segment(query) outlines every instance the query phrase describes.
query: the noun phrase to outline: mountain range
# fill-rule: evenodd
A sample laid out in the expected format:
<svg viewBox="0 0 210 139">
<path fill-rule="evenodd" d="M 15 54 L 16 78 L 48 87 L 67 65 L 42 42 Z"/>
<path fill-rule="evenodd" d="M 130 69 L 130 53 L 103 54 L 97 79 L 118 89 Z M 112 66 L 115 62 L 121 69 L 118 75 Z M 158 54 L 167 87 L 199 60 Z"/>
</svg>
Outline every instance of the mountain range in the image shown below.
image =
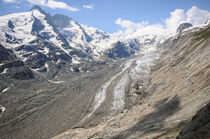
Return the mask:
<svg viewBox="0 0 210 139">
<path fill-rule="evenodd" d="M 210 26 L 209 21 L 202 25 L 193 27 L 190 23 L 184 23 L 179 26 L 175 34 L 168 36 L 160 36 L 152 34 L 137 36 L 130 38 L 121 38 L 90 26 L 81 24 L 65 15 L 57 14 L 53 16 L 43 10 L 39 6 L 35 6 L 28 12 L 11 14 L 0 16 L 0 116 L 0 136 L 3 138 L 50 138 L 56 136 L 55 138 L 164 138 L 168 137 L 175 138 L 184 127 L 190 123 L 190 118 L 200 109 L 210 101 L 209 70 L 209 38 Z M 187 137 L 187 131 L 191 133 L 191 127 L 188 126 L 185 131 L 180 132 L 179 138 Z M 207 133 L 205 128 L 196 134 Z M 197 117 L 205 117 L 201 111 L 202 115 Z"/>
</svg>

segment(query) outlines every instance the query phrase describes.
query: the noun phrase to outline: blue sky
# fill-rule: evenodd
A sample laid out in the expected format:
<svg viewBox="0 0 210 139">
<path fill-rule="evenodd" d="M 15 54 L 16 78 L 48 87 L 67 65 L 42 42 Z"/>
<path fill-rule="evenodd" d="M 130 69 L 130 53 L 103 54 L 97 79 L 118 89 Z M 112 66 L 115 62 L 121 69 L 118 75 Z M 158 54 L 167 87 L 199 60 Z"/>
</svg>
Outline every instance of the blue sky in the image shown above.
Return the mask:
<svg viewBox="0 0 210 139">
<path fill-rule="evenodd" d="M 187 12 L 192 6 L 196 6 L 199 9 L 210 11 L 210 0 L 0 0 L 0 16 L 8 13 L 19 12 L 25 12 L 31 9 L 34 4 L 39 4 L 45 11 L 50 12 L 52 16 L 57 13 L 66 15 L 72 18 L 80 23 L 92 26 L 111 33 L 116 32 L 122 29 L 126 30 L 127 28 L 120 23 L 124 20 L 130 21 L 136 23 L 142 23 L 144 20 L 148 24 L 160 24 L 165 26 L 165 19 L 170 18 L 170 13 L 177 9 L 181 9 Z M 54 2 L 61 2 L 56 5 L 56 3 L 46 4 L 49 1 Z M 120 18 L 121 22 L 117 22 L 120 24 L 116 24 L 116 20 Z M 57 5 L 62 4 L 59 6 Z"/>
</svg>

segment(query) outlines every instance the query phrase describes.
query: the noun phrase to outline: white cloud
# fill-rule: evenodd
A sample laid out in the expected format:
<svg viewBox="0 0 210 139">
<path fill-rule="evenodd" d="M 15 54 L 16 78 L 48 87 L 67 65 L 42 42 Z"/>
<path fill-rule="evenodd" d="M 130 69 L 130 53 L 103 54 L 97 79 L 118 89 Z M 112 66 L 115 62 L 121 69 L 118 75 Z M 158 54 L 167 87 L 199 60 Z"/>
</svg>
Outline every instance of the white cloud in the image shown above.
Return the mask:
<svg viewBox="0 0 210 139">
<path fill-rule="evenodd" d="M 93 9 L 94 8 L 94 4 L 90 4 L 92 5 L 83 5 L 83 8 L 89 9 Z"/>
<path fill-rule="evenodd" d="M 69 6 L 69 5 L 65 3 L 60 1 L 50 0 L 24 0 L 22 1 L 26 1 L 32 4 L 36 5 L 45 6 L 50 8 L 57 9 L 55 8 L 63 9 L 75 12 L 75 11 L 79 11 L 79 9 L 75 7 Z M 3 2 L 8 3 L 17 3 L 21 1 L 22 0 L 3 0 Z"/>
<path fill-rule="evenodd" d="M 167 25 L 168 30 L 173 31 L 175 31 L 180 24 L 186 22 L 191 23 L 193 25 L 197 25 L 202 24 L 209 19 L 210 19 L 210 12 L 206 11 L 207 10 L 202 10 L 198 8 L 195 6 L 194 6 L 185 13 L 184 10 L 180 9 L 177 9 L 169 14 L 171 14 L 171 17 L 166 19 L 165 21 L 166 27 Z"/>
<path fill-rule="evenodd" d="M 127 20 L 123 20 L 120 18 L 119 18 L 114 22 L 117 24 L 121 26 L 124 30 L 124 34 L 122 35 L 126 36 L 134 33 L 138 31 L 136 30 L 142 29 L 146 24 L 147 26 L 148 22 L 144 22 L 144 21 L 141 23 L 135 23 L 131 21 Z M 122 29 L 121 32 L 122 34 Z"/>
<path fill-rule="evenodd" d="M 28 2 L 32 4 L 45 6 L 46 2 L 46 0 L 27 0 Z"/>
<path fill-rule="evenodd" d="M 192 7 L 192 8 L 187 11 L 186 16 L 186 21 L 192 23 L 193 25 L 197 25 L 201 24 L 205 22 L 209 19 L 210 19 L 210 12 L 206 10 L 202 10 L 198 8 L 195 6 Z"/>
<path fill-rule="evenodd" d="M 165 20 L 165 23 L 167 27 L 170 31 L 175 31 L 177 27 L 178 27 L 180 23 L 184 22 L 186 18 L 186 16 L 184 12 L 184 10 L 180 9 L 176 9 L 176 10 L 170 13 L 171 17 Z"/>
<path fill-rule="evenodd" d="M 120 18 L 119 18 L 114 22 L 119 25 L 120 25 L 122 29 L 115 33 L 113 34 L 122 37 L 131 37 L 139 35 L 151 34 L 162 35 L 166 35 L 177 32 L 176 31 L 176 30 L 181 23 L 188 22 L 194 25 L 204 24 L 209 18 L 210 20 L 210 12 L 205 10 L 202 10 L 198 8 L 195 6 L 191 7 L 193 8 L 187 10 L 187 12 L 181 9 L 177 9 L 170 13 L 170 18 L 165 19 L 163 23 L 161 24 L 148 24 L 148 22 L 144 22 L 144 21 L 140 23 L 136 23 L 128 20 L 123 20 Z"/>
<path fill-rule="evenodd" d="M 163 26 L 159 24 L 149 25 L 149 23 L 144 21 L 140 23 L 136 23 L 128 20 L 123 20 L 120 18 L 119 18 L 114 22 L 119 25 L 120 25 L 123 30 L 121 30 L 113 34 L 121 37 L 129 38 L 131 37 L 138 36 L 148 34 L 161 34 L 165 31 L 164 30 Z"/>
<path fill-rule="evenodd" d="M 63 2 L 56 1 L 52 0 L 48 0 L 47 5 L 45 6 L 52 8 L 56 8 L 65 9 L 71 11 L 75 11 L 73 12 L 78 11 L 79 11 L 79 9 L 74 7 L 72 7 Z"/>
<path fill-rule="evenodd" d="M 2 0 L 3 2 L 8 3 L 14 3 L 18 1 L 16 0 Z"/>
</svg>

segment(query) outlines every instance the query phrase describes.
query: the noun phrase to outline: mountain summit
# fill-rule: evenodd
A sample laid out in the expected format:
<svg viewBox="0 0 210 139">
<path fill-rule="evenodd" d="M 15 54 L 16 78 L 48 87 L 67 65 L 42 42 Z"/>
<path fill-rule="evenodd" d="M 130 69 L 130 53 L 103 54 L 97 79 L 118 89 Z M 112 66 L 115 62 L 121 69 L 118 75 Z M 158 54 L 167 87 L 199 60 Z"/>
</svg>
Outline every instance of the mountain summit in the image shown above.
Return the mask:
<svg viewBox="0 0 210 139">
<path fill-rule="evenodd" d="M 182 31 L 191 27 L 192 27 L 192 24 L 188 23 L 182 23 L 182 25 L 181 23 L 177 29 L 177 33 L 181 33 Z"/>
<path fill-rule="evenodd" d="M 43 14 L 47 14 L 46 13 L 44 10 L 42 10 L 40 6 L 36 5 L 30 9 L 30 11 L 37 10 Z"/>
</svg>

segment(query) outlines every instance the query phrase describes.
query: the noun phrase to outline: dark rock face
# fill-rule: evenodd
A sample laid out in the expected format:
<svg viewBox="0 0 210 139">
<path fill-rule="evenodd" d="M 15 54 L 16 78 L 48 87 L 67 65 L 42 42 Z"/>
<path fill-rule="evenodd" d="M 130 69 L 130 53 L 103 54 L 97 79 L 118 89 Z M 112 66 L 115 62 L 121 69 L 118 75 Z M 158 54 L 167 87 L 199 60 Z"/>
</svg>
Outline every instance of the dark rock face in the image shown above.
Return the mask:
<svg viewBox="0 0 210 139">
<path fill-rule="evenodd" d="M 29 52 L 32 51 L 37 51 L 38 49 L 38 45 L 36 48 L 36 45 L 22 45 L 17 47 L 16 46 L 15 51 L 19 51 L 24 50 Z"/>
<path fill-rule="evenodd" d="M 65 53 L 58 55 L 58 58 L 63 60 L 66 61 L 71 61 L 72 58 L 68 55 Z"/>
<path fill-rule="evenodd" d="M 43 29 L 44 29 L 45 26 L 36 18 L 34 18 L 34 23 L 33 21 L 32 29 L 31 33 L 33 34 L 37 34 Z"/>
<path fill-rule="evenodd" d="M 25 67 L 20 67 L 18 68 L 12 68 L 9 70 L 9 74 L 8 75 L 15 79 L 20 80 L 24 80 L 33 79 L 34 78 L 34 74 L 33 73 L 30 69 L 31 68 Z"/>
<path fill-rule="evenodd" d="M 34 74 L 33 73 L 30 69 L 31 68 L 26 67 L 22 61 L 18 60 L 16 56 L 9 50 L 5 48 L 3 47 L 5 46 L 0 45 L 0 63 L 2 63 L 1 67 L 0 65 L 0 70 L 1 74 L 5 69 L 6 71 L 7 72 L 1 75 L 4 76 L 8 76 L 14 79 L 21 80 L 25 80 L 32 79 L 34 78 Z"/>
<path fill-rule="evenodd" d="M 64 28 L 68 26 L 72 26 L 71 25 L 70 21 L 73 20 L 69 17 L 64 15 L 59 14 L 55 14 L 57 15 L 53 16 L 53 23 L 54 23 L 56 27 L 60 28 Z M 82 31 L 84 35 L 81 39 L 86 41 L 89 42 L 93 40 L 93 38 L 87 34 L 80 24 L 78 22 L 74 21 L 72 22 L 75 22 L 76 25 L 79 26 L 79 27 Z"/>
<path fill-rule="evenodd" d="M 6 68 L 19 67 L 24 66 L 24 63 L 23 62 L 18 60 L 19 61 L 14 61 L 5 63 L 4 65 L 0 67 L 0 72 L 4 72 L 2 71 Z"/>
<path fill-rule="evenodd" d="M 5 32 L 5 36 L 6 36 L 8 40 L 12 40 L 12 36 L 10 34 L 6 33 Z"/>
<path fill-rule="evenodd" d="M 44 65 L 46 61 L 46 56 L 43 54 L 38 52 L 33 55 L 29 57 L 28 58 L 25 63 L 28 65 L 30 65 L 30 67 L 36 69 L 36 68 L 40 68 L 40 67 L 44 66 Z"/>
<path fill-rule="evenodd" d="M 100 34 L 103 40 L 104 39 L 109 38 L 109 35 L 103 33 L 97 30 L 96 31 L 95 33 L 98 34 Z"/>
<path fill-rule="evenodd" d="M 197 112 L 195 116 L 194 115 L 191 121 L 179 134 L 177 138 L 178 139 L 209 139 L 210 137 L 210 101 L 208 104 Z"/>
<path fill-rule="evenodd" d="M 11 20 L 8 21 L 8 26 L 10 29 L 14 29 L 15 26 L 13 24 Z"/>
<path fill-rule="evenodd" d="M 123 44 L 119 41 L 117 43 L 113 44 L 115 46 L 111 49 L 110 49 L 108 53 L 107 52 L 108 57 L 113 58 L 111 59 L 124 58 L 129 57 L 131 55 L 127 52 L 129 51 L 126 51 Z"/>
<path fill-rule="evenodd" d="M 30 11 L 35 10 L 37 10 L 41 12 L 41 13 L 46 15 L 47 13 L 43 10 L 37 5 L 36 4 L 33 8 L 32 7 Z"/>
<path fill-rule="evenodd" d="M 67 16 L 58 14 L 57 14 L 53 16 L 53 20 L 56 27 L 64 28 L 67 27 L 72 19 Z"/>
<path fill-rule="evenodd" d="M 0 44 L 0 62 L 4 61 L 5 60 L 9 60 L 15 57 L 13 56 L 15 55 L 8 53 L 10 52 L 6 49 Z"/>
<path fill-rule="evenodd" d="M 192 27 L 192 24 L 188 23 L 182 23 L 182 25 L 181 23 L 177 29 L 177 33 L 180 33 L 184 30 L 188 28 Z"/>
<path fill-rule="evenodd" d="M 75 49 L 74 50 L 70 52 L 70 55 L 74 56 L 78 56 L 84 58 L 88 57 L 89 56 L 85 53 L 81 51 L 79 51 Z"/>
<path fill-rule="evenodd" d="M 121 41 L 117 41 L 117 42 L 112 44 L 112 48 L 107 51 L 106 54 L 110 58 L 115 59 L 126 58 L 134 54 L 139 51 L 139 50 L 143 45 L 152 44 L 153 42 L 153 41 L 149 39 L 146 41 L 149 41 L 144 43 L 144 44 L 138 41 L 138 39 L 131 39 L 133 40 L 125 41 L 126 42 Z"/>
<path fill-rule="evenodd" d="M 210 24 L 210 19 L 209 19 L 204 23 L 206 24 Z"/>
</svg>

